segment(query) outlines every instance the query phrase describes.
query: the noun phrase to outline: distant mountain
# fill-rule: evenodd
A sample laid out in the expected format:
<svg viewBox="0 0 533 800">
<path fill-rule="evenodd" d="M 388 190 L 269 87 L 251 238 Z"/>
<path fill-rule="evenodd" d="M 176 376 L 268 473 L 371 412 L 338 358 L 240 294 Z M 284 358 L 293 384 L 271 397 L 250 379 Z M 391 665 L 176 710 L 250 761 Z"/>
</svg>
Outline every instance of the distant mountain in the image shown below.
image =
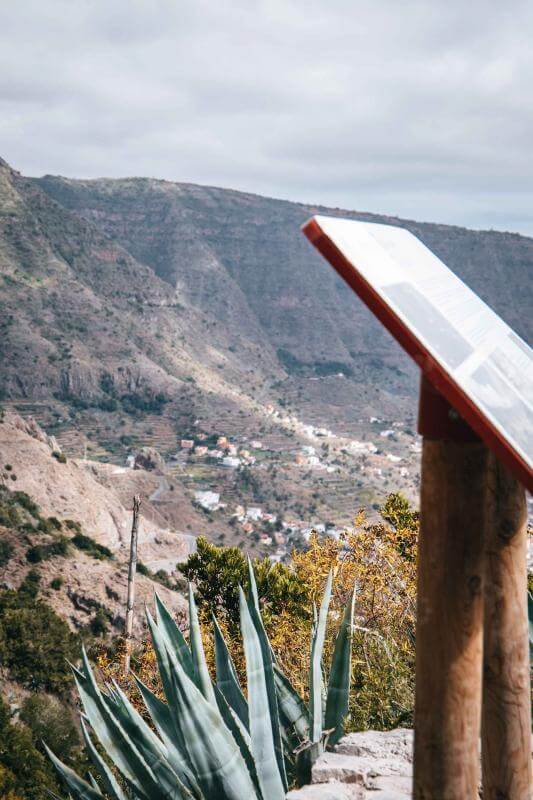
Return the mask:
<svg viewBox="0 0 533 800">
<path fill-rule="evenodd" d="M 154 417 L 160 418 L 150 443 L 161 448 L 166 436 L 185 435 L 198 420 L 223 421 L 224 431 L 257 427 L 266 403 L 281 404 L 315 423 L 357 433 L 371 415 L 415 422 L 417 373 L 398 347 L 302 236 L 299 226 L 315 212 L 404 226 L 418 236 L 528 341 L 532 339 L 533 240 L 517 234 L 479 231 L 287 202 L 224 189 L 138 178 L 84 181 L 52 176 L 27 179 L 0 161 L 0 297 L 4 314 L 0 322 L 1 390 L 4 400 L 36 414 L 44 424 L 83 429 L 107 454 L 127 450 L 131 419 L 152 415 L 142 434 L 148 436 Z"/>
<path fill-rule="evenodd" d="M 382 360 L 384 367 L 400 362 L 388 336 L 373 322 L 351 293 L 307 243 L 299 228 L 311 214 L 320 213 L 397 225 L 412 231 L 527 340 L 533 332 L 530 310 L 532 294 L 533 240 L 516 234 L 467 230 L 462 228 L 401 220 L 396 218 L 297 204 L 224 189 L 143 179 L 79 181 L 47 176 L 35 182 L 54 200 L 94 224 L 141 263 L 149 266 L 200 312 L 211 311 L 221 326 L 231 325 L 245 338 L 263 337 L 263 345 L 291 354 L 281 358 L 282 365 L 297 368 L 300 362 L 324 370 L 330 361 L 347 364 L 356 374 Z"/>
</svg>

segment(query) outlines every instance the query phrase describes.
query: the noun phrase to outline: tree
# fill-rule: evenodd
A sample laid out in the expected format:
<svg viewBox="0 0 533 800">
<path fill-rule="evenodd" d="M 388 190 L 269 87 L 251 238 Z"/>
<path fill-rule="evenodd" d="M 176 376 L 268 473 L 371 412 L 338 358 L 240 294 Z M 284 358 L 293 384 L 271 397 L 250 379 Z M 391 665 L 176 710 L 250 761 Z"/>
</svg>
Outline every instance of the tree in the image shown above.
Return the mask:
<svg viewBox="0 0 533 800">
<path fill-rule="evenodd" d="M 177 565 L 183 575 L 196 586 L 195 593 L 199 607 L 204 611 L 217 614 L 224 613 L 230 625 L 238 625 L 239 617 L 239 603 L 238 586 L 248 589 L 248 570 L 246 556 L 236 547 L 227 548 L 215 546 L 202 537 L 197 540 L 197 551 L 189 557 L 187 561 Z M 274 565 L 266 558 L 253 560 L 259 596 L 264 604 L 265 619 L 279 615 L 282 611 L 297 616 L 309 617 L 309 593 L 290 568 L 280 563 Z"/>
</svg>

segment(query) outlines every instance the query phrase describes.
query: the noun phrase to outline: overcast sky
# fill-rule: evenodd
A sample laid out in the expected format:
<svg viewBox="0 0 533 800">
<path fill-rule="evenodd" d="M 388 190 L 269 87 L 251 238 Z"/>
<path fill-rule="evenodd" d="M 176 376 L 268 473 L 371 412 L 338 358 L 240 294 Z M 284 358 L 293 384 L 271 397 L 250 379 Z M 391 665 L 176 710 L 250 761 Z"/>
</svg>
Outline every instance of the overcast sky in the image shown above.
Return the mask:
<svg viewBox="0 0 533 800">
<path fill-rule="evenodd" d="M 0 0 L 0 154 L 22 173 L 86 177 L 139 175 L 231 187 L 283 198 L 477 227 L 519 231 L 533 235 L 533 1 L 513 0 L 271 0 Z"/>
</svg>

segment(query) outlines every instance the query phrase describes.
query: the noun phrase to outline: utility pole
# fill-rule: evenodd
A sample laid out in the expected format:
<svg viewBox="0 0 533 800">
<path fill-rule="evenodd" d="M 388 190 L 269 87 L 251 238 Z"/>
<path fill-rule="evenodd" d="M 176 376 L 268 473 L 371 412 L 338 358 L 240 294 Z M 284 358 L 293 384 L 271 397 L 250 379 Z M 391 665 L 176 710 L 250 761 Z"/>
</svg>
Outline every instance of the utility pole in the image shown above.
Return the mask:
<svg viewBox="0 0 533 800">
<path fill-rule="evenodd" d="M 131 535 L 129 565 L 127 602 L 125 632 L 125 658 L 124 671 L 126 675 L 129 673 L 131 656 L 134 604 L 135 586 L 135 579 L 137 563 L 137 552 L 139 517 L 141 499 L 139 495 L 133 496 L 133 515 Z"/>
</svg>

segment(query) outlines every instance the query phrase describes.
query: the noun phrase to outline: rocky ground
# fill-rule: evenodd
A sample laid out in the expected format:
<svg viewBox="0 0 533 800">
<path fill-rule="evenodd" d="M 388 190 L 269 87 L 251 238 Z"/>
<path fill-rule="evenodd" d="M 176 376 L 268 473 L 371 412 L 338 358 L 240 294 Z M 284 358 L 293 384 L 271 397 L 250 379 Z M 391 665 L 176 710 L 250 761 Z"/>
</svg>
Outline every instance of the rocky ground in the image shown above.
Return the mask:
<svg viewBox="0 0 533 800">
<path fill-rule="evenodd" d="M 344 737 L 335 748 L 335 752 L 325 753 L 319 757 L 312 770 L 312 785 L 288 793 L 287 800 L 406 800 L 411 797 L 413 736 L 411 730 L 399 729 L 390 732 L 370 731 L 350 734 Z"/>
</svg>

